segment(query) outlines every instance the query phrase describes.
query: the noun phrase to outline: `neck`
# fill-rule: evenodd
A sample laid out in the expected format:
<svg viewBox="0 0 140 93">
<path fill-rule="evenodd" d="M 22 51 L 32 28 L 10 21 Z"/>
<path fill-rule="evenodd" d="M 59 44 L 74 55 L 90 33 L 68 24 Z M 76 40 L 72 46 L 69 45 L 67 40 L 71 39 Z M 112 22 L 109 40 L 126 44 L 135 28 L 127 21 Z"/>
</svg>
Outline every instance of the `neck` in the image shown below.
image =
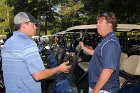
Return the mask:
<svg viewBox="0 0 140 93">
<path fill-rule="evenodd" d="M 107 29 L 109 30 L 105 31 L 104 35 L 101 36 L 104 37 L 111 32 L 113 32 L 113 29 Z"/>
</svg>

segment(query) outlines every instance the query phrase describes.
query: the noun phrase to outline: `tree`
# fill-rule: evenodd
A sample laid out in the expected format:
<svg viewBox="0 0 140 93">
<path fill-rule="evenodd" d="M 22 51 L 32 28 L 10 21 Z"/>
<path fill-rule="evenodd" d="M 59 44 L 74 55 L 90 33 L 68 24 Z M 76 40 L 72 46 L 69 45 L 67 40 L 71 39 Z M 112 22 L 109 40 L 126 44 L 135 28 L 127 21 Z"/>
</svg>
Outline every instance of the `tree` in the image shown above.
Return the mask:
<svg viewBox="0 0 140 93">
<path fill-rule="evenodd" d="M 34 17 L 40 21 L 40 28 L 41 26 L 40 30 L 43 31 L 47 30 L 45 29 L 49 27 L 47 23 L 47 27 L 46 24 L 44 23 L 52 22 L 53 24 L 54 18 L 54 13 L 52 9 L 50 8 L 52 8 L 51 4 L 49 4 L 48 0 L 7 0 L 7 1 L 9 5 L 10 6 L 14 7 L 13 13 L 14 15 L 18 13 L 19 12 L 24 11 L 22 12 L 27 12 L 31 13 Z M 45 14 L 46 16 L 45 22 L 44 19 L 42 22 L 41 16 Z"/>
<path fill-rule="evenodd" d="M 13 14 L 15 15 L 16 14 L 20 11 L 28 12 L 32 14 L 35 18 L 39 20 L 41 24 L 41 33 L 42 35 L 46 33 L 44 32 L 47 32 L 47 34 L 53 34 L 53 33 L 67 29 L 69 27 L 77 25 L 86 24 L 92 24 L 96 23 L 96 16 L 101 12 L 106 11 L 113 12 L 116 14 L 118 23 L 140 23 L 140 10 L 139 12 L 140 7 L 139 5 L 140 1 L 134 0 L 2 0 L 1 3 L 6 1 L 7 1 L 7 7 L 11 8 L 10 9 L 14 7 Z M 4 25 L 4 21 L 6 17 L 2 17 L 0 20 L 4 26 L 0 26 L 3 27 L 7 25 Z M 3 9 L 7 9 L 5 3 L 1 5 Z M 0 9 L 2 16 L 6 16 L 2 14 L 7 14 L 1 9 Z M 45 19 L 41 19 L 42 14 L 43 15 L 45 15 Z M 11 11 L 11 10 L 8 9 L 8 11 Z M 11 18 L 12 16 L 8 17 Z M 12 12 L 9 13 L 11 13 L 10 16 L 12 13 Z"/>
<path fill-rule="evenodd" d="M 63 30 L 71 26 L 77 25 L 81 24 L 80 14 L 79 10 L 81 9 L 82 5 L 80 1 L 81 0 L 64 0 L 60 2 L 57 2 L 60 0 L 56 0 L 55 5 L 55 6 L 58 10 L 55 12 L 58 14 L 57 18 L 59 18 L 61 23 L 61 28 L 62 26 L 61 30 Z"/>
<path fill-rule="evenodd" d="M 82 1 L 84 5 L 83 12 L 85 12 L 85 14 L 88 19 L 88 23 L 94 23 L 96 22 L 96 18 L 97 14 L 100 14 L 98 13 L 106 11 L 109 12 L 114 12 L 116 15 L 118 23 L 123 23 L 136 24 L 140 23 L 140 10 L 139 12 L 140 7 L 139 5 L 140 1 L 138 0 L 80 0 Z"/>
<path fill-rule="evenodd" d="M 1 0 L 0 5 L 1 6 L 3 7 L 0 7 L 0 34 L 5 34 L 9 33 L 12 29 L 11 30 L 10 24 L 12 23 L 11 18 L 12 20 L 12 13 L 13 7 L 9 7 L 7 4 L 6 0 Z M 9 32 L 4 32 L 7 31 Z"/>
<path fill-rule="evenodd" d="M 139 0 L 110 0 L 110 2 L 106 3 L 106 7 L 107 5 L 106 9 L 111 11 L 115 12 L 116 15 L 119 23 L 125 23 L 134 24 L 138 24 L 140 21 L 140 10 L 139 12 L 140 8 L 140 4 L 139 6 L 140 2 Z"/>
</svg>

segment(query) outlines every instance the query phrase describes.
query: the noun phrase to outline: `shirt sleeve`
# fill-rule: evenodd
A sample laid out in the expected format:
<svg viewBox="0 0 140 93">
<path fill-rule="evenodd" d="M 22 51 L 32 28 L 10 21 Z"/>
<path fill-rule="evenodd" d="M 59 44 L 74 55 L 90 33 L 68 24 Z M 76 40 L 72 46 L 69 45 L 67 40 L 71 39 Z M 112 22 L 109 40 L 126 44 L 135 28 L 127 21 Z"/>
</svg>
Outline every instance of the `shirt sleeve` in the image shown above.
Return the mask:
<svg viewBox="0 0 140 93">
<path fill-rule="evenodd" d="M 43 66 L 43 62 L 39 53 L 39 52 L 38 48 L 36 44 L 31 44 L 27 46 L 26 46 L 23 51 L 23 53 L 24 59 L 30 73 L 31 74 L 33 74 L 34 73 L 42 70 L 45 69 L 44 64 Z"/>
<path fill-rule="evenodd" d="M 119 52 L 117 44 L 115 42 L 111 41 L 107 43 L 106 44 L 103 48 L 102 52 L 103 60 L 103 64 L 104 68 L 111 68 L 115 70 L 117 70 L 118 65 L 119 63 L 118 64 L 119 60 L 118 62 L 119 55 L 118 50 Z"/>
</svg>

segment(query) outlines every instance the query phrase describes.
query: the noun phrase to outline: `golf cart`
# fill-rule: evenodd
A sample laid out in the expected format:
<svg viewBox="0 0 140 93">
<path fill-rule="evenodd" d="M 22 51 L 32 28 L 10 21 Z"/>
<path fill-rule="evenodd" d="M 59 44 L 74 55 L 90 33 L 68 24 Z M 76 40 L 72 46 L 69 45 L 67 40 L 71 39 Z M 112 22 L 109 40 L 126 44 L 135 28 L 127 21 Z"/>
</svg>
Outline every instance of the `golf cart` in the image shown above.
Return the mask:
<svg viewBox="0 0 140 93">
<path fill-rule="evenodd" d="M 98 44 L 100 42 L 101 36 L 97 34 L 96 24 L 92 24 L 90 25 L 84 25 L 74 26 L 69 28 L 64 31 L 56 33 L 56 34 L 61 36 L 60 42 L 59 45 L 55 51 L 53 51 L 57 57 L 57 59 L 56 59 L 58 64 L 62 63 L 64 60 L 68 60 L 71 62 L 72 66 L 72 77 L 69 77 L 73 79 L 72 83 L 76 86 L 78 93 L 82 92 L 84 93 L 88 93 L 88 78 L 87 80 L 88 72 L 88 67 L 91 56 L 87 54 L 87 53 L 83 51 L 78 47 L 78 43 L 79 41 L 83 41 L 84 43 L 90 47 L 95 48 Z M 122 51 L 120 61 L 120 89 L 119 93 L 138 93 L 138 91 L 140 91 L 140 48 L 140 25 L 130 24 L 118 24 L 117 31 L 115 32 L 118 37 L 119 37 L 121 45 Z"/>
<path fill-rule="evenodd" d="M 140 86 L 139 79 L 140 81 L 140 70 L 139 72 L 140 65 L 139 67 L 140 59 L 140 25 L 130 24 L 118 24 L 116 34 L 120 39 L 122 50 L 120 62 L 120 82 L 121 84 L 120 88 L 120 93 L 137 93 L 136 90 L 139 91 L 140 87 L 137 86 Z M 73 35 L 79 34 L 79 40 L 82 38 L 80 37 L 84 35 L 84 31 L 86 33 L 84 37 L 82 37 L 84 42 L 85 43 L 93 48 L 95 48 L 99 41 L 100 42 L 101 37 L 95 32 L 97 32 L 96 25 L 94 24 L 90 25 L 86 25 L 74 26 L 69 28 L 65 31 L 60 32 L 58 33 L 68 34 L 68 36 L 71 34 L 75 34 Z M 84 89 L 84 90 L 88 89 L 87 78 L 88 70 L 88 66 L 90 58 L 90 57 L 88 54 L 84 53 L 80 53 L 78 57 L 84 59 L 78 60 L 77 59 L 78 63 L 75 70 L 76 84 L 78 88 L 79 89 Z M 131 92 L 127 92 L 130 90 L 131 90 Z M 81 35 L 82 33 L 83 35 Z"/>
</svg>

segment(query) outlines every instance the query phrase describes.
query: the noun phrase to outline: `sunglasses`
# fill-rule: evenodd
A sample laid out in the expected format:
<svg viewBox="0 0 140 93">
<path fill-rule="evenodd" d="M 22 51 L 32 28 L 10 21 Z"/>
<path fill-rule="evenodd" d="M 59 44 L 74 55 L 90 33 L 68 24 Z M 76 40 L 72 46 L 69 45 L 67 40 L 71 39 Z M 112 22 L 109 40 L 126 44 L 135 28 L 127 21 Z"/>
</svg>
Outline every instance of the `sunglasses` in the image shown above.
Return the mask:
<svg viewBox="0 0 140 93">
<path fill-rule="evenodd" d="M 38 24 L 31 21 L 27 21 L 31 23 L 33 23 L 37 28 L 38 26 Z"/>
<path fill-rule="evenodd" d="M 110 14 L 106 12 L 101 12 L 99 16 L 104 16 L 105 17 L 110 16 Z"/>
</svg>

